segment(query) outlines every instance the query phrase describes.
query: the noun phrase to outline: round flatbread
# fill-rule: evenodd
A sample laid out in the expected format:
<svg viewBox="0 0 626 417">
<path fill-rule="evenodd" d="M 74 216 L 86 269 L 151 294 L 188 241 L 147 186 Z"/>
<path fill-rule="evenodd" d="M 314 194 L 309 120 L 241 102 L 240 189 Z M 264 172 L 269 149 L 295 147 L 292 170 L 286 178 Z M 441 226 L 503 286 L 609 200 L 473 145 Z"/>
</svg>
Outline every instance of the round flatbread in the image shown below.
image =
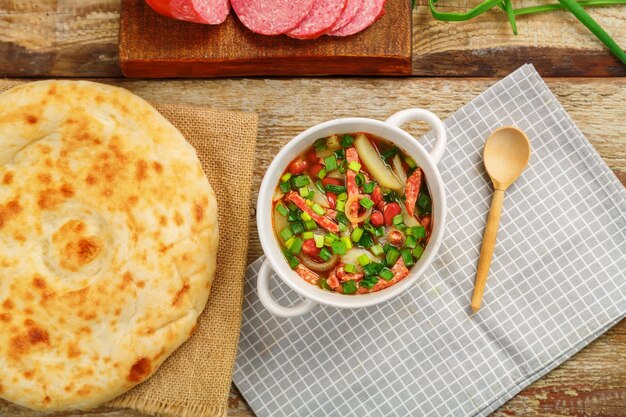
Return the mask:
<svg viewBox="0 0 626 417">
<path fill-rule="evenodd" d="M 149 377 L 176 348 L 189 338 L 206 303 L 215 271 L 218 236 L 216 199 L 195 152 L 178 130 L 144 100 L 121 88 L 83 81 L 42 81 L 19 86 L 0 95 L 0 313 L 0 397 L 35 410 L 86 409 L 112 399 Z"/>
</svg>

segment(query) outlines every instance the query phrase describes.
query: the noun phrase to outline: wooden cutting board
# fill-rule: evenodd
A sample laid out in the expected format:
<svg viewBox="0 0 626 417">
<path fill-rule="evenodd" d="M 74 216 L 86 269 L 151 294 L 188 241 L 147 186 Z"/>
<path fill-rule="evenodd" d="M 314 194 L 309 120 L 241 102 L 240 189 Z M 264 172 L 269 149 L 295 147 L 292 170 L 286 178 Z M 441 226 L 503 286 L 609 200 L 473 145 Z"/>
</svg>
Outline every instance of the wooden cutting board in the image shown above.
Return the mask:
<svg viewBox="0 0 626 417">
<path fill-rule="evenodd" d="M 323 36 L 315 40 L 298 40 L 283 36 L 267 36 L 255 34 L 243 26 L 232 12 L 224 24 L 213 26 L 180 21 L 162 16 L 153 11 L 143 0 L 122 0 L 120 21 L 119 54 L 122 71 L 128 77 L 162 78 L 167 77 L 220 77 L 266 75 L 290 76 L 297 75 L 383 75 L 398 76 L 411 74 L 411 2 L 407 0 L 387 0 L 386 15 L 363 32 L 344 38 Z"/>
</svg>

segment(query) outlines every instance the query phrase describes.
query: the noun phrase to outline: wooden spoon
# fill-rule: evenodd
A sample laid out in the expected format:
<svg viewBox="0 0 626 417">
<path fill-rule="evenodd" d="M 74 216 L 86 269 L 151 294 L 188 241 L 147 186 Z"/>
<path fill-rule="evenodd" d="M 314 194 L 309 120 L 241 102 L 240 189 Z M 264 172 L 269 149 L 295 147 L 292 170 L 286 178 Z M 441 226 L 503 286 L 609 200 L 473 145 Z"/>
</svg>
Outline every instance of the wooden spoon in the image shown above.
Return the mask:
<svg viewBox="0 0 626 417">
<path fill-rule="evenodd" d="M 529 161 L 531 149 L 528 137 L 518 128 L 509 126 L 500 128 L 494 131 L 487 140 L 483 153 L 484 163 L 495 189 L 483 239 L 477 271 L 474 291 L 471 302 L 471 308 L 475 314 L 480 308 L 483 294 L 494 250 L 505 191 L 522 173 Z"/>
</svg>

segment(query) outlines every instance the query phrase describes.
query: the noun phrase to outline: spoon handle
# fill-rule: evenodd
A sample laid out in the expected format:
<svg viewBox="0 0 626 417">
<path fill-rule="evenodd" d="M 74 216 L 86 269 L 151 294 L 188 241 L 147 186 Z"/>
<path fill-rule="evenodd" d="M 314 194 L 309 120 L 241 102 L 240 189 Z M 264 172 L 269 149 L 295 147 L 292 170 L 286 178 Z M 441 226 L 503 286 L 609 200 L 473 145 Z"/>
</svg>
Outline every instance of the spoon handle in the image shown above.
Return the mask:
<svg viewBox="0 0 626 417">
<path fill-rule="evenodd" d="M 471 308 L 475 314 L 480 308 L 482 301 L 483 294 L 489 271 L 494 251 L 504 197 L 504 191 L 496 189 L 494 193 L 484 233 L 477 271 L 474 290 L 471 302 Z"/>
</svg>

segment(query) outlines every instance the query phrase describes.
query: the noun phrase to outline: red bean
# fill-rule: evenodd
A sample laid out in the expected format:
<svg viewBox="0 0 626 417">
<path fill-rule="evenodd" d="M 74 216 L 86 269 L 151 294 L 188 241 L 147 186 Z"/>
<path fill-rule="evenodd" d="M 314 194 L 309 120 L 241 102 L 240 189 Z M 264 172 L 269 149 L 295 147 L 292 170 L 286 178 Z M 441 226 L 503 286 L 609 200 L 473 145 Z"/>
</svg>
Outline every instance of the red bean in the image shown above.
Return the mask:
<svg viewBox="0 0 626 417">
<path fill-rule="evenodd" d="M 289 168 L 289 172 L 293 175 L 298 175 L 304 172 L 307 168 L 309 164 L 309 162 L 303 158 L 299 157 L 290 163 Z"/>
<path fill-rule="evenodd" d="M 384 218 L 383 214 L 379 211 L 373 211 L 371 215 L 370 220 L 371 224 L 375 227 L 379 227 L 383 225 L 384 223 Z"/>
<path fill-rule="evenodd" d="M 315 163 L 310 166 L 308 170 L 310 177 L 315 180 L 316 177 L 323 167 L 324 166 L 318 163 Z"/>
<path fill-rule="evenodd" d="M 372 200 L 376 205 L 383 200 L 383 195 L 380 187 L 378 186 L 376 186 L 373 191 L 371 195 Z"/>
<path fill-rule="evenodd" d="M 312 239 L 308 239 L 303 242 L 302 248 L 302 252 L 307 255 L 313 257 L 318 256 L 320 251 L 321 251 L 321 248 L 317 248 L 314 240 Z"/>
<path fill-rule="evenodd" d="M 393 225 L 393 218 L 397 215 L 401 213 L 401 208 L 399 204 L 395 202 L 393 202 L 386 205 L 383 212 L 384 216 L 385 223 L 388 227 Z"/>
</svg>

